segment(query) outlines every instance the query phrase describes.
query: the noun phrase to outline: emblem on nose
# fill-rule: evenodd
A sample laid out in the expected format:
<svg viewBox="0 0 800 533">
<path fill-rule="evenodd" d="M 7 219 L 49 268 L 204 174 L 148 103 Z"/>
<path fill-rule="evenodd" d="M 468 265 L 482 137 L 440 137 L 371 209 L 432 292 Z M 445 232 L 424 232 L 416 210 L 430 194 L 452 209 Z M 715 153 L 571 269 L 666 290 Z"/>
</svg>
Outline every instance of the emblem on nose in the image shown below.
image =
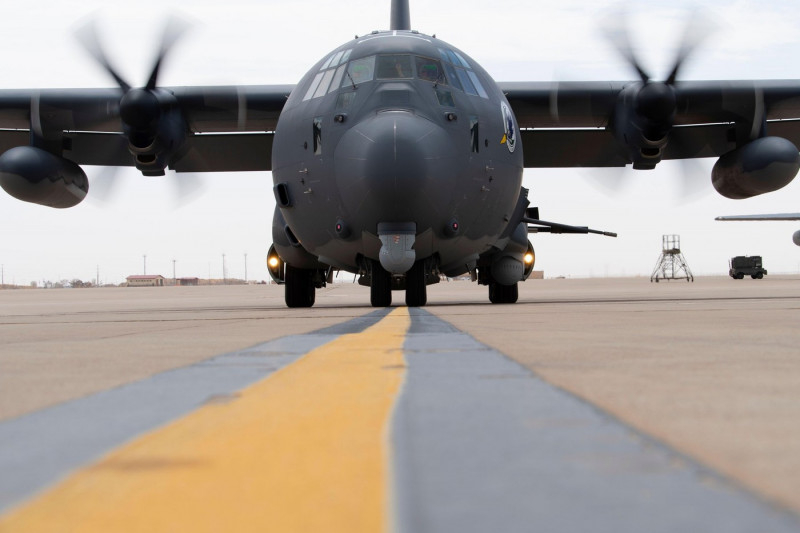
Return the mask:
<svg viewBox="0 0 800 533">
<path fill-rule="evenodd" d="M 517 133 L 513 115 L 507 104 L 504 102 L 500 104 L 504 127 L 504 134 L 500 144 L 506 144 L 509 152 L 513 153 L 516 146 Z"/>
</svg>

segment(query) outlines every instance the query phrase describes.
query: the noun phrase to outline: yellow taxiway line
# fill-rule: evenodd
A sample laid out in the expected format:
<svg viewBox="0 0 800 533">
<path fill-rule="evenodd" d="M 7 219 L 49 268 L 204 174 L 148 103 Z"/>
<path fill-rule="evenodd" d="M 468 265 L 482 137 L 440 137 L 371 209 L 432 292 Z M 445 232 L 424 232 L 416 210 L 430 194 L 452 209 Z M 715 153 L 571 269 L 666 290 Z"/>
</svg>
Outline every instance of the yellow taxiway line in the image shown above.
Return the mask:
<svg viewBox="0 0 800 533">
<path fill-rule="evenodd" d="M 399 307 L 363 333 L 342 336 L 226 400 L 210 403 L 189 415 L 113 451 L 97 463 L 78 472 L 21 507 L 0 518 L 0 532 L 103 532 L 166 531 L 351 532 L 378 532 L 387 528 L 389 509 L 389 444 L 387 434 L 392 409 L 405 375 L 402 345 L 411 320 L 406 307 Z"/>
</svg>

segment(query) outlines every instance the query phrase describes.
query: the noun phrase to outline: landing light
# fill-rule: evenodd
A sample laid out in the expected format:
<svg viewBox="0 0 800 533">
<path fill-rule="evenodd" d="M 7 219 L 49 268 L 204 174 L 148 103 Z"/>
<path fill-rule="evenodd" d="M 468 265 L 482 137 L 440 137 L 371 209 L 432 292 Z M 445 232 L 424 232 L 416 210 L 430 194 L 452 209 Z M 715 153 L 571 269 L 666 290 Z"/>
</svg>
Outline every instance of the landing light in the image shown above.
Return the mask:
<svg viewBox="0 0 800 533">
<path fill-rule="evenodd" d="M 280 259 L 277 257 L 273 256 L 268 258 L 268 263 L 271 268 L 276 268 L 280 263 Z"/>
<path fill-rule="evenodd" d="M 526 265 L 530 265 L 533 261 L 534 260 L 534 256 L 533 254 L 529 252 L 524 255 L 524 262 Z"/>
</svg>

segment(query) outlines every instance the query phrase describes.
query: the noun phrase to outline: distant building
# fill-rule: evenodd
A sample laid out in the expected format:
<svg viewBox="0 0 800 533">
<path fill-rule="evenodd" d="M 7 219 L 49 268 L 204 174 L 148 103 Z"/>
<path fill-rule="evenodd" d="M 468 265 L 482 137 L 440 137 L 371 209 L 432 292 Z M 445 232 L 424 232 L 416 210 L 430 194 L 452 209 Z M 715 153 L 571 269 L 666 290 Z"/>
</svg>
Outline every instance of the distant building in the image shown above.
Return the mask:
<svg viewBox="0 0 800 533">
<path fill-rule="evenodd" d="M 179 286 L 195 286 L 199 285 L 199 278 L 195 277 L 185 277 L 183 278 L 179 278 L 178 277 L 177 282 Z"/>
<path fill-rule="evenodd" d="M 147 287 L 164 286 L 165 277 L 159 275 L 133 275 L 126 278 L 127 282 L 126 287 Z"/>
</svg>

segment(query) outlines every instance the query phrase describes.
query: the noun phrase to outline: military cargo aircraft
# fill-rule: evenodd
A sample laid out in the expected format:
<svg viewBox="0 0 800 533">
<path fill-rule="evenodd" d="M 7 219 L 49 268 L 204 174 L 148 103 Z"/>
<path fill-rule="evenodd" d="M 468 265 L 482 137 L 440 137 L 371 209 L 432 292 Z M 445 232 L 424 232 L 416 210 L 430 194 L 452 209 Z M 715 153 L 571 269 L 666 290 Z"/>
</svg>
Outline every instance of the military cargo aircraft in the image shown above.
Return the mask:
<svg viewBox="0 0 800 533">
<path fill-rule="evenodd" d="M 639 77 L 629 82 L 496 82 L 470 55 L 435 37 L 412 30 L 408 0 L 392 0 L 389 29 L 361 35 L 324 55 L 296 85 L 159 87 L 159 69 L 176 36 L 167 31 L 160 54 L 144 87 L 133 87 L 118 73 L 90 32 L 85 46 L 116 81 L 117 89 L 0 90 L 0 186 L 20 200 L 58 208 L 76 206 L 87 195 L 89 183 L 82 165 L 133 166 L 145 175 L 162 175 L 168 168 L 180 172 L 272 171 L 276 207 L 273 219 L 273 245 L 268 252 L 269 272 L 284 285 L 288 307 L 313 306 L 317 289 L 330 282 L 336 269 L 353 273 L 369 289 L 372 306 L 390 306 L 393 290 L 404 290 L 407 306 L 425 305 L 427 286 L 446 276 L 468 275 L 487 288 L 492 303 L 515 303 L 519 284 L 529 276 L 535 262 L 529 232 L 614 234 L 541 219 L 521 183 L 524 167 L 612 167 L 655 168 L 662 160 L 716 157 L 711 183 L 727 198 L 745 198 L 780 189 L 792 180 L 800 167 L 797 143 L 800 139 L 799 81 L 678 82 L 679 71 L 695 45 L 684 45 L 665 82 L 654 80 L 645 72 L 624 40 L 616 44 Z"/>
<path fill-rule="evenodd" d="M 719 216 L 714 220 L 723 221 L 795 221 L 800 220 L 800 213 L 778 213 L 776 214 L 739 215 L 729 216 Z M 792 240 L 795 245 L 800 246 L 800 230 L 796 230 L 792 236 Z"/>
</svg>

